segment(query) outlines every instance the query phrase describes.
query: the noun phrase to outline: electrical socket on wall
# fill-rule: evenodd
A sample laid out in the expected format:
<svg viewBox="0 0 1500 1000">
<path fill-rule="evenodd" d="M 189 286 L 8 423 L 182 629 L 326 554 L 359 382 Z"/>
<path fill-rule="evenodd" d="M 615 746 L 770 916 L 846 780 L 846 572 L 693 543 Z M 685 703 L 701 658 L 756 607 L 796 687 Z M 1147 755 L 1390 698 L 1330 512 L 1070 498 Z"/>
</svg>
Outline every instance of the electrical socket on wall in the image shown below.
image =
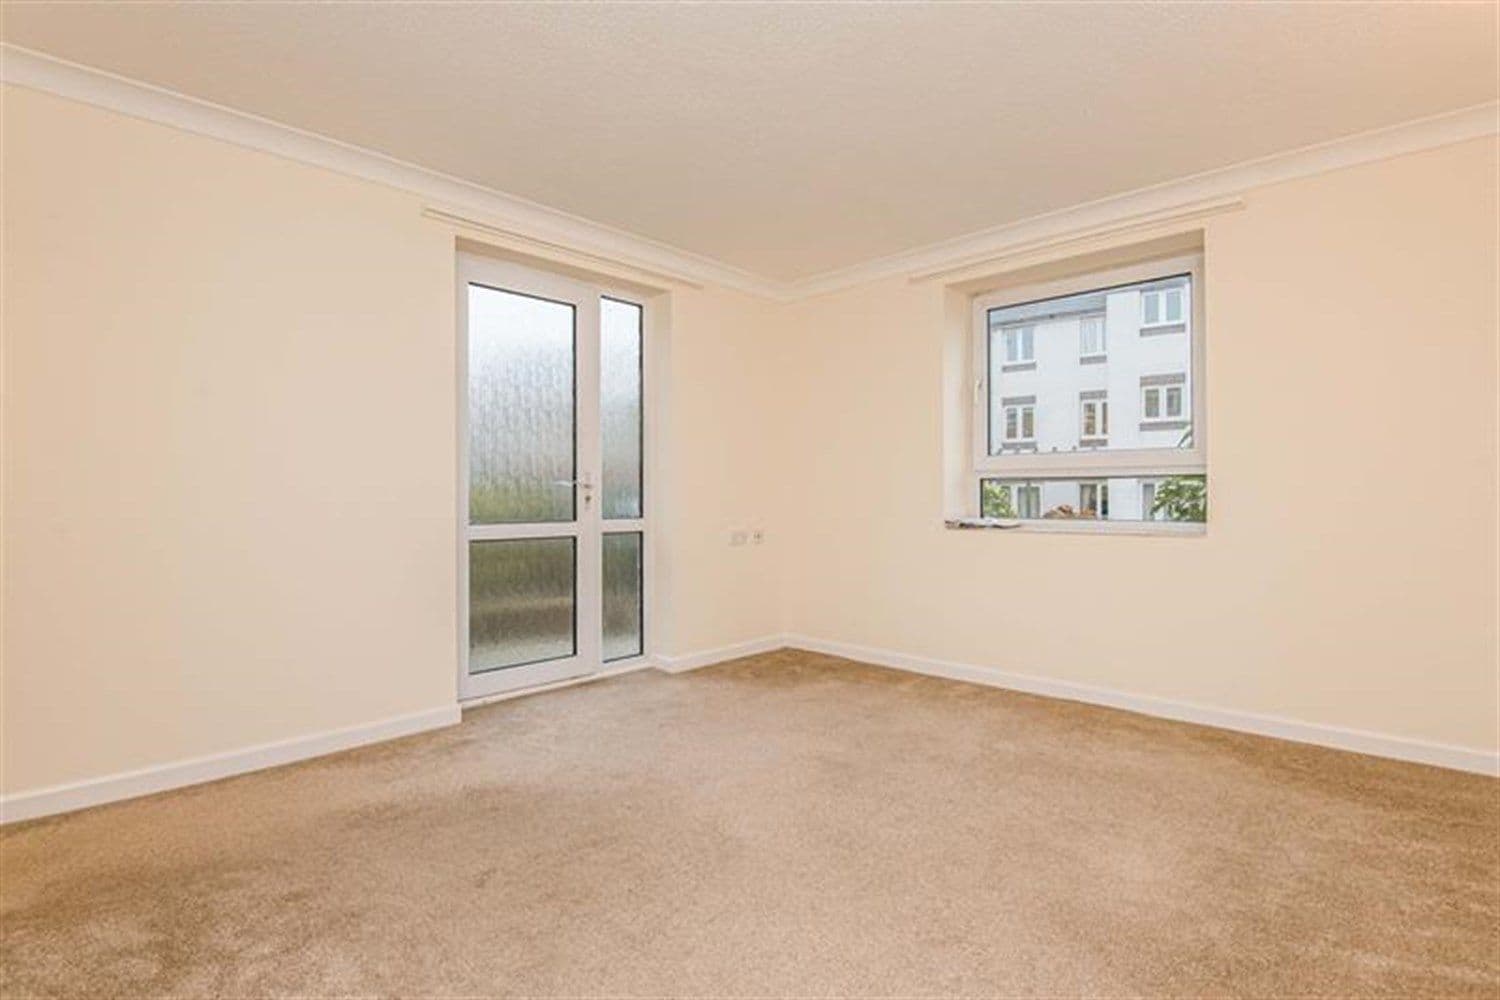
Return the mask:
<svg viewBox="0 0 1500 1000">
<path fill-rule="evenodd" d="M 764 539 L 764 529 L 760 528 L 754 528 L 750 534 L 750 540 L 751 544 L 758 545 L 763 543 Z"/>
</svg>

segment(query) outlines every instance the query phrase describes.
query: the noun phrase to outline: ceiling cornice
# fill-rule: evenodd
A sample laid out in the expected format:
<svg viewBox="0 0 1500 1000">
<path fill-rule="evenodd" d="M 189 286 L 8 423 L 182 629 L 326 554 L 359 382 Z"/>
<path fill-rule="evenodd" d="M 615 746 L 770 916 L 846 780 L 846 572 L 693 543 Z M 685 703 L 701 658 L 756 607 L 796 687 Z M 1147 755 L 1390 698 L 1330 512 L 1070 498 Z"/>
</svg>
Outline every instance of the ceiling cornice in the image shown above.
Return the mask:
<svg viewBox="0 0 1500 1000">
<path fill-rule="evenodd" d="M 716 285 L 776 298 L 785 292 L 782 285 L 713 259 L 367 149 L 176 92 L 16 46 L 0 44 L 0 80 L 209 137 L 390 186 L 452 208 L 496 228 L 527 235 L 537 243 L 571 247 L 590 256 L 697 285 Z"/>
<path fill-rule="evenodd" d="M 791 282 L 785 289 L 791 298 L 801 299 L 899 275 L 921 280 L 1052 245 L 1084 240 L 1127 226 L 1203 215 L 1202 206 L 1217 202 L 1230 203 L 1256 188 L 1500 133 L 1500 102 L 1490 102 L 1232 165 L 1067 208 Z"/>
<path fill-rule="evenodd" d="M 169 90 L 9 44 L 0 44 L 0 80 L 405 190 L 492 228 L 692 285 L 716 285 L 786 302 L 811 297 L 894 276 L 923 280 L 1008 257 L 1113 232 L 1145 220 L 1162 221 L 1201 215 L 1203 205 L 1241 197 L 1253 188 L 1500 133 L 1500 102 L 1487 103 L 1253 160 L 1120 194 L 789 282 L 761 276 L 714 259 L 354 145 Z"/>
</svg>

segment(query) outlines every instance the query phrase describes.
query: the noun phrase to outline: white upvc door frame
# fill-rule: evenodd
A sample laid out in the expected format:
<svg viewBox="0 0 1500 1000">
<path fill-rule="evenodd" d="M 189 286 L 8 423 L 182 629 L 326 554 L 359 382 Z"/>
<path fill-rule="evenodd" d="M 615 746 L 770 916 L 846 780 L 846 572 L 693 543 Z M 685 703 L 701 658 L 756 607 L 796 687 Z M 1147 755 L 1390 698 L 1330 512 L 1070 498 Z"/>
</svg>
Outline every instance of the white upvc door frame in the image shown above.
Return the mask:
<svg viewBox="0 0 1500 1000">
<path fill-rule="evenodd" d="M 602 519 L 602 435 L 600 415 L 600 300 L 604 296 L 642 305 L 642 480 L 643 502 L 650 468 L 646 384 L 651 312 L 638 295 L 622 294 L 578 280 L 479 255 L 459 253 L 456 282 L 458 435 L 458 695 L 463 702 L 600 673 L 621 671 L 646 662 L 649 638 L 652 558 L 647 519 L 607 520 Z M 566 304 L 574 309 L 574 519 L 562 522 L 471 525 L 469 515 L 468 288 L 472 284 Z M 494 540 L 572 537 L 575 545 L 575 652 L 572 656 L 471 674 L 469 670 L 469 550 L 471 543 Z M 602 545 L 605 532 L 640 532 L 642 536 L 642 653 L 637 657 L 602 662 L 603 591 Z"/>
</svg>

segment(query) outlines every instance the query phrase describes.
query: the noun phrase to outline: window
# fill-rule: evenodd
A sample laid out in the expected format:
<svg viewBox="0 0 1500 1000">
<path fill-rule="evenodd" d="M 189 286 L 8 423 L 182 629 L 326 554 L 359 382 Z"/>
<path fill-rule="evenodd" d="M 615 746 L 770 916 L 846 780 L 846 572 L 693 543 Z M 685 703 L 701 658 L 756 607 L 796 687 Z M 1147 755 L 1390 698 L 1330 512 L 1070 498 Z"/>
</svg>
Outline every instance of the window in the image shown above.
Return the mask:
<svg viewBox="0 0 1500 1000">
<path fill-rule="evenodd" d="M 1158 327 L 1176 327 L 1185 325 L 1187 285 L 1175 282 L 1169 285 L 1146 289 L 1141 292 L 1141 328 L 1145 330 Z"/>
<path fill-rule="evenodd" d="M 1014 480 L 987 478 L 980 481 L 980 517 L 1045 522 L 1055 525 L 1071 522 L 1094 522 L 1089 527 L 1138 524 L 1148 522 L 1163 524 L 1202 524 L 1207 516 L 1206 477 L 1199 475 L 1173 475 L 1164 477 L 1114 476 L 1105 479 L 1053 478 Z"/>
<path fill-rule="evenodd" d="M 1018 403 L 1004 406 L 1004 439 L 1008 442 L 1032 441 L 1035 436 L 1035 405 Z"/>
<path fill-rule="evenodd" d="M 1081 359 L 1102 358 L 1106 353 L 1106 335 L 1105 316 L 1101 314 L 1093 314 L 1079 317 L 1079 354 Z"/>
<path fill-rule="evenodd" d="M 1080 442 L 1099 443 L 1108 437 L 1108 400 L 1100 393 L 1082 393 L 1080 405 Z"/>
<path fill-rule="evenodd" d="M 1034 329 L 1030 325 L 1004 329 L 1004 340 L 1005 360 L 1007 364 L 1025 363 L 1034 361 Z"/>
<path fill-rule="evenodd" d="M 1027 484 L 1017 488 L 1017 518 L 1040 518 L 1041 511 L 1040 486 Z"/>
<path fill-rule="evenodd" d="M 1036 519 L 1042 516 L 1041 485 L 1031 483 L 1009 483 L 996 480 L 987 480 L 981 486 L 981 517 L 1011 519 Z"/>
<path fill-rule="evenodd" d="M 1099 519 L 1107 519 L 1109 515 L 1109 487 L 1107 482 L 1083 482 L 1078 485 L 1078 516 Z"/>
<path fill-rule="evenodd" d="M 1184 417 L 1183 402 L 1183 384 L 1186 376 L 1180 375 L 1143 376 L 1141 383 L 1142 400 L 1141 407 L 1142 420 L 1146 422 L 1158 421 L 1180 423 Z"/>
<path fill-rule="evenodd" d="M 1031 522 L 1094 521 L 1088 530 L 1107 529 L 1107 522 L 1143 522 L 1169 482 L 1179 502 L 1159 516 L 1163 522 L 1206 519 L 1206 450 L 1203 431 L 1205 400 L 1202 392 L 1203 322 L 1194 311 L 1193 286 L 1201 280 L 1202 258 L 1191 256 L 1129 266 L 976 297 L 974 304 L 972 447 L 976 507 Z"/>
</svg>

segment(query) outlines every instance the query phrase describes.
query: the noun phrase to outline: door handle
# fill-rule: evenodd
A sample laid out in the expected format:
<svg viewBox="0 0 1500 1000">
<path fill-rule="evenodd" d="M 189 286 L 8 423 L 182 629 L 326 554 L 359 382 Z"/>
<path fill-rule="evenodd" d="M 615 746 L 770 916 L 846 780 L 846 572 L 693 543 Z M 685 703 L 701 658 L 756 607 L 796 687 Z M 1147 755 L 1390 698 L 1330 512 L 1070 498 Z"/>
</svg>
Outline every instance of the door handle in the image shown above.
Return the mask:
<svg viewBox="0 0 1500 1000">
<path fill-rule="evenodd" d="M 585 507 L 591 503 L 593 486 L 590 476 L 586 473 L 577 479 L 554 480 L 552 484 L 560 486 L 577 487 L 582 491 L 583 500 Z"/>
</svg>

